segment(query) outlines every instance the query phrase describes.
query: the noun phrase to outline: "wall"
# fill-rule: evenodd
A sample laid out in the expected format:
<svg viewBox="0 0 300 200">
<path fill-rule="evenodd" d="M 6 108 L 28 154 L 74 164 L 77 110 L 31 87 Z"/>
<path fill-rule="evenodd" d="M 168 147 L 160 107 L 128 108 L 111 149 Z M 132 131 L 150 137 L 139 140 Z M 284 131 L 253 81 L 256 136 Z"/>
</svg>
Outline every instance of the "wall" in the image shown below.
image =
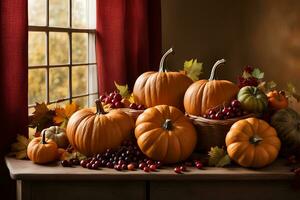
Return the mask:
<svg viewBox="0 0 300 200">
<path fill-rule="evenodd" d="M 245 65 L 251 65 L 260 67 L 265 72 L 267 80 L 275 80 L 281 88 L 285 88 L 286 82 L 293 82 L 297 87 L 300 93 L 300 1 L 296 0 L 245 0 L 241 1 L 233 0 L 220 1 L 216 0 L 162 0 L 162 19 L 163 51 L 173 46 L 176 52 L 174 56 L 168 58 L 167 64 L 177 69 L 182 67 L 184 60 L 196 58 L 204 63 L 205 72 L 201 78 L 207 78 L 212 65 L 217 59 L 224 58 L 228 61 L 224 68 L 218 70 L 218 78 L 229 79 L 235 81 L 237 76 Z"/>
</svg>

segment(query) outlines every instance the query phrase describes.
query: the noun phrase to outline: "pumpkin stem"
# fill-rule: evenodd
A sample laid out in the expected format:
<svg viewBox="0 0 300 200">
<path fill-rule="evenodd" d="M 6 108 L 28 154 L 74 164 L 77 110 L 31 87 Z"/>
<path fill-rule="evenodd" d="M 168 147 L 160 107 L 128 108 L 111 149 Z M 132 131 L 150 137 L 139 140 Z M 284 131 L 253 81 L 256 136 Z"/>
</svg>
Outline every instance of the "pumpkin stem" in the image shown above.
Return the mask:
<svg viewBox="0 0 300 200">
<path fill-rule="evenodd" d="M 95 100 L 96 108 L 96 113 L 99 114 L 106 114 L 106 112 L 104 110 L 101 102 L 100 99 L 96 99 L 98 100 Z"/>
<path fill-rule="evenodd" d="M 163 125 L 163 128 L 167 130 L 171 130 L 173 126 L 172 123 L 171 119 L 166 119 Z"/>
<path fill-rule="evenodd" d="M 254 136 L 250 138 L 250 142 L 251 144 L 255 144 L 255 145 L 262 141 L 263 141 L 263 139 L 259 137 L 255 136 Z"/>
<path fill-rule="evenodd" d="M 46 136 L 44 135 L 46 135 L 46 131 L 42 131 L 42 134 L 41 132 L 42 137 L 41 144 L 47 144 L 46 140 Z"/>
<path fill-rule="evenodd" d="M 227 61 L 225 59 L 221 59 L 221 60 L 216 61 L 211 71 L 211 72 L 210 76 L 209 81 L 214 80 L 215 71 L 218 66 L 225 63 Z"/>
<path fill-rule="evenodd" d="M 160 61 L 159 70 L 159 72 L 165 72 L 166 71 L 164 67 L 164 63 L 165 59 L 169 54 L 173 52 L 173 48 L 171 48 L 166 52 L 165 52 Z"/>
</svg>

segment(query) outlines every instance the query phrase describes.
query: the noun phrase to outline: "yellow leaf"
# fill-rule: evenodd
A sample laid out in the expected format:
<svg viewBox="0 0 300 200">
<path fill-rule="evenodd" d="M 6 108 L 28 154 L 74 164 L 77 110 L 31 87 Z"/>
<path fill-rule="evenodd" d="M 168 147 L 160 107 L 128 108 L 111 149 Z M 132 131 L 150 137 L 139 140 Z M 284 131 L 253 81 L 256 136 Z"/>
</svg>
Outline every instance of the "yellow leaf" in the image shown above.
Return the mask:
<svg viewBox="0 0 300 200">
<path fill-rule="evenodd" d="M 70 118 L 71 117 L 73 113 L 77 111 L 79 107 L 75 102 L 71 102 L 73 103 L 66 105 L 65 110 L 65 114 L 67 118 Z"/>
<path fill-rule="evenodd" d="M 16 158 L 18 159 L 22 159 L 27 158 L 27 150 L 26 149 L 21 151 L 20 151 L 16 153 Z"/>
<path fill-rule="evenodd" d="M 19 142 L 16 142 L 12 144 L 11 147 L 11 151 L 13 152 L 17 152 L 22 150 L 27 149 L 27 145 L 25 145 Z"/>
<path fill-rule="evenodd" d="M 199 79 L 199 77 L 202 72 L 203 66 L 203 64 L 199 62 L 197 62 L 197 59 L 192 59 L 188 61 L 185 61 L 184 64 L 184 70 L 188 77 L 189 77 L 194 81 L 200 80 Z"/>
<path fill-rule="evenodd" d="M 131 95 L 130 94 L 129 98 L 127 98 L 130 103 L 135 103 L 134 97 L 132 92 Z"/>
<path fill-rule="evenodd" d="M 120 94 L 123 98 L 127 98 L 130 94 L 129 91 L 127 83 L 126 85 L 120 85 L 115 82 L 114 83 L 115 85 Z"/>
<path fill-rule="evenodd" d="M 70 104 L 65 105 L 65 108 L 63 108 L 59 107 L 55 108 L 55 115 L 53 119 L 56 124 L 57 122 L 57 124 L 65 122 L 66 123 L 72 115 L 73 113 L 77 111 L 79 107 L 78 106 L 75 102 L 73 102 Z"/>
<path fill-rule="evenodd" d="M 25 146 L 27 146 L 29 143 L 29 141 L 25 136 L 18 134 L 16 138 L 16 140 Z"/>
</svg>

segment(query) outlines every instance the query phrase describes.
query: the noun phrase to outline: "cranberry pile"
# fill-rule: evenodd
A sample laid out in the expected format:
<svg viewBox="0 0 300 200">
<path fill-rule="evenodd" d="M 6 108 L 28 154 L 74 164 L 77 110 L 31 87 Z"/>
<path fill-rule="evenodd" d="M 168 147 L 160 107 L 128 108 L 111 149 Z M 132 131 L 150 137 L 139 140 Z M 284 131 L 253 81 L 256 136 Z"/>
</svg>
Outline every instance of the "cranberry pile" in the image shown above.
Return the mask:
<svg viewBox="0 0 300 200">
<path fill-rule="evenodd" d="M 238 87 L 241 88 L 245 86 L 252 86 L 257 87 L 259 84 L 259 80 L 256 78 L 252 76 L 250 76 L 246 78 L 242 76 L 239 76 L 238 79 Z M 251 74 L 254 70 L 254 67 L 250 66 L 248 66 L 244 68 L 244 72 L 249 73 L 247 74 Z"/>
<path fill-rule="evenodd" d="M 230 105 L 218 106 L 220 107 L 213 108 L 208 110 L 207 114 L 203 115 L 204 118 L 218 120 L 222 120 L 239 117 L 244 115 L 248 114 L 247 112 L 243 111 L 241 107 L 241 103 L 237 100 L 235 99 L 230 102 Z"/>
</svg>

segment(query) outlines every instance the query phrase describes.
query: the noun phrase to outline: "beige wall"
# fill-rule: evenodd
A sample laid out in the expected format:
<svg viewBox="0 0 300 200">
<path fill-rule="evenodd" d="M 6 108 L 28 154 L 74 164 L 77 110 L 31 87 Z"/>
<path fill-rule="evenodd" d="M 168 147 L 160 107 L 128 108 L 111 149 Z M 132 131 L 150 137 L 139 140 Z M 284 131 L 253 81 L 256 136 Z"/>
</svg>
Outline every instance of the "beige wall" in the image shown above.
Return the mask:
<svg viewBox="0 0 300 200">
<path fill-rule="evenodd" d="M 218 71 L 218 79 L 229 79 L 235 81 L 237 76 L 245 65 L 251 65 L 260 67 L 265 71 L 267 79 L 277 81 L 281 87 L 285 87 L 285 84 L 290 81 L 294 83 L 300 92 L 300 1 L 296 0 L 227 0 L 223 1 L 219 0 L 162 0 L 162 19 L 163 49 L 165 50 L 172 46 L 175 48 L 175 55 L 168 58 L 167 64 L 175 68 L 181 68 L 185 59 L 196 58 L 204 62 L 205 73 L 202 78 L 208 77 L 209 72 L 215 60 L 220 58 L 224 58 L 228 61 L 226 66 Z"/>
</svg>

